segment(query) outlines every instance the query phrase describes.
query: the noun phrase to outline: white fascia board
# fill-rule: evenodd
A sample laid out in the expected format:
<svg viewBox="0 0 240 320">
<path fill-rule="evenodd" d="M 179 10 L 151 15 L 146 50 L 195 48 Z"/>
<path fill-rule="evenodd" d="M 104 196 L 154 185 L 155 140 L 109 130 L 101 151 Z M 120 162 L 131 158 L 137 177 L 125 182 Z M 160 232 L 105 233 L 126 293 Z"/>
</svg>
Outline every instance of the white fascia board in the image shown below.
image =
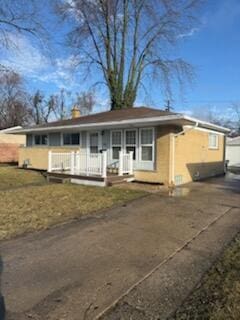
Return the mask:
<svg viewBox="0 0 240 320">
<path fill-rule="evenodd" d="M 212 123 L 200 120 L 197 119 L 192 117 L 187 116 L 183 116 L 184 119 L 187 120 L 200 124 L 204 127 L 206 128 L 210 128 L 215 131 L 219 131 L 225 133 L 229 133 L 231 130 L 225 127 L 220 126 L 218 125 L 212 124 Z"/>
<path fill-rule="evenodd" d="M 0 130 L 1 135 L 3 133 L 11 133 L 18 130 L 21 130 L 23 128 L 20 126 L 14 126 L 16 127 L 12 127 Z"/>
<path fill-rule="evenodd" d="M 197 126 L 195 127 L 188 125 L 184 126 L 184 127 L 189 129 L 192 128 L 195 130 L 205 132 L 212 133 L 220 135 L 223 135 L 224 137 L 225 133 L 223 132 L 217 131 L 213 129 L 209 129 Z"/>
<path fill-rule="evenodd" d="M 112 128 L 118 128 L 130 125 L 135 126 L 137 125 L 142 126 L 146 126 L 150 125 L 167 123 L 171 121 L 178 120 L 184 120 L 189 122 L 193 124 L 201 124 L 203 127 L 210 128 L 213 130 L 222 132 L 227 133 L 231 131 L 226 128 L 207 122 L 200 120 L 187 116 L 180 114 L 176 115 L 172 115 L 155 117 L 147 118 L 132 119 L 115 121 L 108 122 L 90 123 L 86 124 L 66 125 L 41 128 L 39 127 L 34 127 L 26 129 L 12 131 L 12 133 L 18 134 L 36 132 L 41 132 L 56 131 L 74 129 L 84 130 Z"/>
<path fill-rule="evenodd" d="M 148 125 L 152 123 L 158 123 L 184 119 L 182 115 L 171 115 L 169 116 L 164 116 L 147 118 L 133 119 L 116 121 L 108 122 L 90 123 L 86 124 L 70 125 L 59 126 L 40 128 L 41 127 L 36 127 L 21 130 L 17 130 L 13 133 L 22 133 L 35 132 L 56 131 L 63 130 L 76 129 L 85 130 L 87 129 L 104 128 L 119 127 L 129 125 Z M 192 122 L 191 120 L 185 119 L 188 121 Z"/>
</svg>

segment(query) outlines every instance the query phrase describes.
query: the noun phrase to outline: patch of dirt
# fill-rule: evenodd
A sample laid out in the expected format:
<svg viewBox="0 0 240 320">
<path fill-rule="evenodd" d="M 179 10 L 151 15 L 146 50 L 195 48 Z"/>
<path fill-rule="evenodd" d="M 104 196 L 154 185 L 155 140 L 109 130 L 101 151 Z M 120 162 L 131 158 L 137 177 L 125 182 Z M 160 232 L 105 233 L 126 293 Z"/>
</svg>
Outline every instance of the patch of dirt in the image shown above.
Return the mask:
<svg viewBox="0 0 240 320">
<path fill-rule="evenodd" d="M 137 182 L 127 182 L 116 185 L 114 185 L 114 188 L 122 189 L 135 190 L 139 190 L 151 193 L 165 192 L 164 193 L 169 191 L 169 188 L 166 186 L 158 184 L 154 184 Z"/>
</svg>

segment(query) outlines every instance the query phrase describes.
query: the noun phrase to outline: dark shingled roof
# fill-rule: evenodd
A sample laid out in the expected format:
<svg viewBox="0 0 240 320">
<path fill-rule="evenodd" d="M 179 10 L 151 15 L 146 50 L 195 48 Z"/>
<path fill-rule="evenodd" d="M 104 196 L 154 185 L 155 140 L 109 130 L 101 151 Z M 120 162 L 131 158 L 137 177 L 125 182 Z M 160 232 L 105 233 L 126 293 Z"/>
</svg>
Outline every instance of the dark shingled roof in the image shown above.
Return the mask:
<svg viewBox="0 0 240 320">
<path fill-rule="evenodd" d="M 161 116 L 176 115 L 176 113 L 145 107 L 135 107 L 133 108 L 123 109 L 98 113 L 85 116 L 81 116 L 78 118 L 64 120 L 52 122 L 42 125 L 37 125 L 30 128 L 42 128 L 53 127 L 64 126 L 75 125 L 95 123 L 107 122 L 127 120 L 136 119 L 146 118 L 157 117 Z"/>
</svg>

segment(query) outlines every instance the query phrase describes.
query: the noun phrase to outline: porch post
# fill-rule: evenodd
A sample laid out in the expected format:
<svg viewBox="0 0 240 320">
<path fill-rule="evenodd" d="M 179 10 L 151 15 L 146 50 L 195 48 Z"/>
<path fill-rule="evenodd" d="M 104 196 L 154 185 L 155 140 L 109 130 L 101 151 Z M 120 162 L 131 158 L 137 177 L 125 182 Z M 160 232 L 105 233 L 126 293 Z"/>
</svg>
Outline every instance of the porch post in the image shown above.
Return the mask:
<svg viewBox="0 0 240 320">
<path fill-rule="evenodd" d="M 129 154 L 129 174 L 132 175 L 133 173 L 133 151 L 130 151 Z"/>
<path fill-rule="evenodd" d="M 73 174 L 74 174 L 74 164 L 75 160 L 74 162 L 75 152 L 73 151 L 71 152 L 70 167 L 70 173 Z"/>
<path fill-rule="evenodd" d="M 121 151 L 123 150 L 119 151 L 119 166 L 118 175 L 121 176 L 123 175 L 123 151 Z"/>
<path fill-rule="evenodd" d="M 48 172 L 52 172 L 52 152 L 51 149 L 48 153 Z"/>
<path fill-rule="evenodd" d="M 107 151 L 103 151 L 102 154 L 102 177 L 105 178 L 107 177 Z"/>
<path fill-rule="evenodd" d="M 79 174 L 80 170 L 80 151 L 77 151 L 76 153 L 76 157 L 75 160 L 76 158 L 75 162 L 76 160 L 75 164 L 76 168 L 76 173 Z"/>
<path fill-rule="evenodd" d="M 90 162 L 90 152 L 88 147 L 85 154 L 86 168 L 86 175 L 89 176 L 89 172 Z"/>
</svg>

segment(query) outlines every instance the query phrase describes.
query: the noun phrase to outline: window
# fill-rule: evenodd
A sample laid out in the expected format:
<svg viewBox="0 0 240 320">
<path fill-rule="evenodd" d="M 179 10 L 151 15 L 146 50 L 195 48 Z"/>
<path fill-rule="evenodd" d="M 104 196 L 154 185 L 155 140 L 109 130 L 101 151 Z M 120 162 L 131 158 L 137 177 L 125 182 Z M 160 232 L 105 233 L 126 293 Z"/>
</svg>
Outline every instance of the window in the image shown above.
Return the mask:
<svg viewBox="0 0 240 320">
<path fill-rule="evenodd" d="M 218 135 L 214 133 L 209 133 L 209 149 L 217 149 L 218 147 Z"/>
<path fill-rule="evenodd" d="M 79 145 L 80 143 L 80 134 L 78 133 L 64 133 L 63 136 L 63 145 Z"/>
<path fill-rule="evenodd" d="M 125 141 L 126 151 L 128 154 L 131 150 L 133 153 L 133 159 L 136 160 L 136 130 L 126 130 L 125 133 Z"/>
<path fill-rule="evenodd" d="M 119 151 L 121 151 L 122 143 L 122 132 L 120 131 L 112 131 L 111 133 L 112 149 L 112 159 L 114 160 L 118 160 L 119 158 Z"/>
<path fill-rule="evenodd" d="M 99 149 L 98 151 L 98 139 L 99 137 L 98 132 L 93 132 L 95 133 L 90 133 L 89 140 L 90 138 L 90 152 L 91 154 L 95 154 L 98 153 Z"/>
<path fill-rule="evenodd" d="M 141 158 L 140 156 L 141 161 L 153 161 L 153 151 L 154 141 L 153 132 L 153 128 L 149 128 L 147 129 L 140 129 L 140 152 Z"/>
<path fill-rule="evenodd" d="M 47 135 L 35 135 L 34 138 L 34 144 L 37 145 L 47 145 L 48 143 L 48 139 Z"/>
</svg>

